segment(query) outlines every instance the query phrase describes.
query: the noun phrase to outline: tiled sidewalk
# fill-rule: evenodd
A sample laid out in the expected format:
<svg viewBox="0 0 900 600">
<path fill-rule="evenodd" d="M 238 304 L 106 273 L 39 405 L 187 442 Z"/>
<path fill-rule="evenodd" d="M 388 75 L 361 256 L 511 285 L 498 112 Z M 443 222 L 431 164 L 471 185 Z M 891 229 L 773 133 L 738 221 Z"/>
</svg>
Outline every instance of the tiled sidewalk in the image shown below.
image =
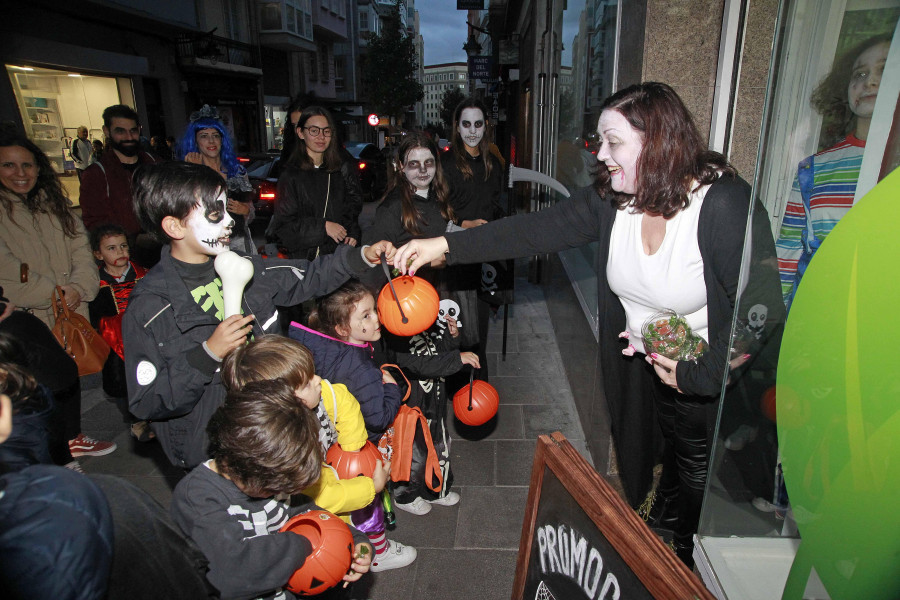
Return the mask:
<svg viewBox="0 0 900 600">
<path fill-rule="evenodd" d="M 407 568 L 375 574 L 362 580 L 354 590 L 354 599 L 384 600 L 402 598 L 505 600 L 510 598 L 536 436 L 559 430 L 586 456 L 583 432 L 565 375 L 541 288 L 520 277 L 516 281 L 516 302 L 510 312 L 506 360 L 501 358 L 502 310 L 491 323 L 488 353 L 490 380 L 500 394 L 499 417 L 481 428 L 469 428 L 456 421 L 451 410 L 448 420 L 453 438 L 454 489 L 462 496 L 459 504 L 452 507 L 435 506 L 427 516 L 416 516 L 397 510 L 397 528 L 388 537 L 418 548 L 418 560 Z M 138 443 L 128 434 L 128 425 L 115 403 L 106 399 L 96 379 L 83 381 L 86 388 L 83 401 L 83 431 L 89 435 L 118 442 L 119 450 L 107 456 L 81 459 L 86 472 L 115 474 L 132 481 L 167 507 L 171 497 L 171 490 L 181 475 L 180 470 L 170 466 L 156 443 Z"/>
</svg>

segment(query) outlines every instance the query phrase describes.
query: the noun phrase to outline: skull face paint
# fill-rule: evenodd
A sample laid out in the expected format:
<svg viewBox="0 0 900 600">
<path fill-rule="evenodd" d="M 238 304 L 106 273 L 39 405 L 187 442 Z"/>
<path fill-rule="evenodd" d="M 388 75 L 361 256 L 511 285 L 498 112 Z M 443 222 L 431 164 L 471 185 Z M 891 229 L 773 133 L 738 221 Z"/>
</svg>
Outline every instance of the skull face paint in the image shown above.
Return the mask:
<svg viewBox="0 0 900 600">
<path fill-rule="evenodd" d="M 466 146 L 473 149 L 478 147 L 485 133 L 486 124 L 483 112 L 477 108 L 466 108 L 461 112 L 458 125 L 458 132 Z"/>
<path fill-rule="evenodd" d="M 226 195 L 223 190 L 213 203 L 202 202 L 193 209 L 186 221 L 195 239 L 203 249 L 204 253 L 212 255 L 217 255 L 229 249 L 230 236 L 234 221 L 225 209 Z"/>
<path fill-rule="evenodd" d="M 420 147 L 415 147 L 408 152 L 403 165 L 403 173 L 408 182 L 419 191 L 427 191 L 436 173 L 436 160 L 431 151 L 426 148 Z"/>
</svg>

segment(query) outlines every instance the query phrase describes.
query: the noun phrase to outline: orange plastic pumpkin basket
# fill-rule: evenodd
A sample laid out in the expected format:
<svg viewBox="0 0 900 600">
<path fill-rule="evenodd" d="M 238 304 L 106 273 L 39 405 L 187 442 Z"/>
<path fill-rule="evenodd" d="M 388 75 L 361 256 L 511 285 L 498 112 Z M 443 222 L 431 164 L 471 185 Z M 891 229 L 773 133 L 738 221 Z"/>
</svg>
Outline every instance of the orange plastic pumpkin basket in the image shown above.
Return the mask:
<svg viewBox="0 0 900 600">
<path fill-rule="evenodd" d="M 340 479 L 351 479 L 361 475 L 371 478 L 382 455 L 376 446 L 371 441 L 367 441 L 360 450 L 354 451 L 343 450 L 339 443 L 334 443 L 329 449 L 326 455 L 326 463 L 332 466 Z"/>
<path fill-rule="evenodd" d="M 393 288 L 396 292 L 396 301 L 390 283 L 383 287 L 378 297 L 377 304 L 380 321 L 392 334 L 407 337 L 423 332 L 435 322 L 438 316 L 440 299 L 433 286 L 422 278 L 411 276 L 402 276 L 392 280 Z"/>
<path fill-rule="evenodd" d="M 347 524 L 334 515 L 326 511 L 314 510 L 292 517 L 279 531 L 296 533 L 308 539 L 312 547 L 312 551 L 300 568 L 295 571 L 285 587 L 296 595 L 317 595 L 338 584 L 351 567 L 353 552 L 353 538 Z"/>
<path fill-rule="evenodd" d="M 499 406 L 499 395 L 496 389 L 487 382 L 480 380 L 474 380 L 469 385 L 462 388 L 454 395 L 453 402 L 454 412 L 457 418 L 463 423 L 470 426 L 480 426 L 487 422 L 497 414 Z"/>
</svg>

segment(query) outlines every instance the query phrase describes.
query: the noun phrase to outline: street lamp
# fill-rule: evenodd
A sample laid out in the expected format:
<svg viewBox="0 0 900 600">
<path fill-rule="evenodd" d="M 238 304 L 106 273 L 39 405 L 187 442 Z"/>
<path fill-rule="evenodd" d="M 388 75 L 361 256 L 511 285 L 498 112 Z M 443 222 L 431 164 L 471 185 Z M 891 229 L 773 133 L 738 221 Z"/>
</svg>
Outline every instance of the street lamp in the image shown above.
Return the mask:
<svg viewBox="0 0 900 600">
<path fill-rule="evenodd" d="M 474 34 L 471 34 L 468 39 L 467 43 L 461 48 L 466 52 L 468 57 L 479 56 L 482 50 L 482 46 L 476 41 Z"/>
</svg>

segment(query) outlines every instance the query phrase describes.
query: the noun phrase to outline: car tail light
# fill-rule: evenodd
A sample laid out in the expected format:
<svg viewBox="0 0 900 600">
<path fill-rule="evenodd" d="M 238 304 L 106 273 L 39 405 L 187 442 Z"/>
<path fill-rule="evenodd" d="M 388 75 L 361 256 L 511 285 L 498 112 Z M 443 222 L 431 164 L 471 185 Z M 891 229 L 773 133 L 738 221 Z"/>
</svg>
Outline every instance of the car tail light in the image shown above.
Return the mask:
<svg viewBox="0 0 900 600">
<path fill-rule="evenodd" d="M 245 163 L 250 162 L 250 158 L 246 157 L 238 157 L 238 161 L 242 163 Z"/>
<path fill-rule="evenodd" d="M 362 170 L 366 169 L 367 167 L 367 163 L 360 161 L 359 164 L 359 169 Z"/>
<path fill-rule="evenodd" d="M 259 184 L 259 199 L 270 203 L 274 203 L 276 196 L 276 185 L 268 181 L 264 181 Z"/>
</svg>

